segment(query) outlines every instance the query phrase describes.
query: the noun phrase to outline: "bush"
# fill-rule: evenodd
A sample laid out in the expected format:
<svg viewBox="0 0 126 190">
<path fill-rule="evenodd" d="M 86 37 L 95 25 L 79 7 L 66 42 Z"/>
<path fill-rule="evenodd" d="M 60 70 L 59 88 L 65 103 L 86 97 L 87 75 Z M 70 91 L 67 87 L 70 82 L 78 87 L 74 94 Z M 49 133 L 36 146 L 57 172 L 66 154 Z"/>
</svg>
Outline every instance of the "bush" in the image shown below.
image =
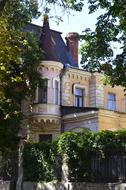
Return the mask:
<svg viewBox="0 0 126 190">
<path fill-rule="evenodd" d="M 117 132 L 105 131 L 94 133 L 89 131 L 80 133 L 72 132 L 66 132 L 60 135 L 57 141 L 51 144 L 51 143 L 44 142 L 32 144 L 27 144 L 25 145 L 23 157 L 24 157 L 24 180 L 37 181 L 50 181 L 56 179 L 55 167 L 56 165 L 56 157 L 58 156 L 64 161 L 68 164 L 69 172 L 69 181 L 87 181 L 85 180 L 91 181 L 91 179 L 95 179 L 96 172 L 93 177 L 92 167 L 91 169 L 92 160 L 96 157 L 100 158 L 103 163 L 110 157 L 119 155 L 124 154 L 126 155 L 126 130 L 116 131 Z"/>
<path fill-rule="evenodd" d="M 23 157 L 24 176 L 24 180 L 29 181 L 50 181 L 54 179 L 55 179 L 55 161 L 54 148 L 52 144 L 48 142 L 39 142 L 41 143 L 26 144 L 24 148 Z"/>
<path fill-rule="evenodd" d="M 123 154 L 126 154 L 126 130 L 122 130 L 120 131 L 113 132 L 109 131 L 104 131 L 96 133 L 90 132 L 83 133 L 67 132 L 61 135 L 57 143 L 58 151 L 62 156 L 63 160 L 65 156 L 65 158 L 68 165 L 69 171 L 69 180 L 72 181 L 80 181 L 91 180 L 92 173 L 91 166 L 92 158 L 96 155 L 97 155 L 102 159 L 106 159 L 111 156 Z"/>
</svg>

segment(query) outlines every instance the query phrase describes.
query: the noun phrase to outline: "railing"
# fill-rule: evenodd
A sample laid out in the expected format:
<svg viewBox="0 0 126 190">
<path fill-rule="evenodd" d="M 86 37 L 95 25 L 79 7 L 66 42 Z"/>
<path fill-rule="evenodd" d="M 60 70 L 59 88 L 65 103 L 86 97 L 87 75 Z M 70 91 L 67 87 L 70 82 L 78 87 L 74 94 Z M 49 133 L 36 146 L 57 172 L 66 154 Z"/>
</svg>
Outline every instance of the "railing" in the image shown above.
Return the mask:
<svg viewBox="0 0 126 190">
<path fill-rule="evenodd" d="M 92 158 L 91 166 L 92 176 L 93 180 L 96 182 L 112 182 L 121 181 L 126 182 L 126 155 L 114 155 L 116 156 L 111 156 L 105 159 L 101 158 L 100 156 L 96 156 Z"/>
<path fill-rule="evenodd" d="M 44 115 L 55 115 L 60 116 L 60 106 L 59 105 L 51 104 L 34 104 L 32 107 L 32 114 L 35 115 L 41 115 L 39 114 Z"/>
<path fill-rule="evenodd" d="M 61 106 L 61 112 L 62 116 L 69 114 L 75 113 L 79 113 L 93 111 L 97 111 L 98 109 L 99 108 L 85 107 L 81 107 L 67 106 Z"/>
</svg>

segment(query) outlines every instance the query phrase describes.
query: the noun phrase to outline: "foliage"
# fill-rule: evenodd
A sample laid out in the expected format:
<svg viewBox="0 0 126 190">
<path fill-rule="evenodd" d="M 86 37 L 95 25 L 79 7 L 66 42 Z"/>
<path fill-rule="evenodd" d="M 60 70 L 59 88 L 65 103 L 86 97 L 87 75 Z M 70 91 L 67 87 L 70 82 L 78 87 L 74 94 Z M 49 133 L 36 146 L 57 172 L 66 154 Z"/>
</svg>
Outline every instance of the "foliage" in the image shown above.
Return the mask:
<svg viewBox="0 0 126 190">
<path fill-rule="evenodd" d="M 90 29 L 86 29 L 81 37 L 83 43 L 81 47 L 81 52 L 82 56 L 81 65 L 82 63 L 84 69 L 93 72 L 97 71 L 99 72 L 103 72 L 107 75 L 109 76 L 109 80 L 112 86 L 117 85 L 121 85 L 126 88 L 126 63 L 125 59 L 126 49 L 126 16 L 125 1 L 123 0 L 107 1 L 109 0 L 96 0 L 94 1 L 90 0 L 88 1 L 89 7 L 89 13 L 91 14 L 98 10 L 99 8 L 103 9 L 103 11 L 101 15 L 97 18 L 97 21 L 95 31 L 91 31 Z M 116 46 L 118 50 L 119 49 L 118 51 L 116 50 Z M 116 55 L 115 51 L 117 51 Z"/>
<path fill-rule="evenodd" d="M 126 140 L 125 142 L 126 135 L 126 131 L 121 130 L 121 131 L 114 132 L 108 131 L 103 131 L 98 133 L 86 132 L 88 133 L 83 133 L 67 132 L 61 135 L 57 143 L 59 153 L 62 155 L 62 156 L 64 160 L 64 156 L 69 168 L 69 180 L 72 181 L 83 181 L 91 178 L 91 160 L 93 156 L 98 155 L 102 158 L 105 159 L 113 155 L 119 155 L 123 153 L 124 155 L 126 152 Z"/>
<path fill-rule="evenodd" d="M 41 1 L 35 0 L 26 0 L 28 1 L 23 1 L 24 3 L 25 4 L 30 7 L 31 10 L 36 10 L 37 7 L 38 9 L 38 4 L 41 8 L 44 15 L 45 11 L 46 13 L 53 12 L 51 11 L 55 8 L 56 11 L 56 7 L 57 7 L 61 9 L 61 12 L 70 12 L 67 10 L 70 10 L 81 11 L 84 4 L 84 0 L 64 0 L 66 1 L 59 0 L 55 1 L 57 0 L 39 0 Z M 4 8 L 7 2 L 8 3 L 9 1 L 12 2 L 9 0 L 2 0 L 0 2 L 0 15 L 1 15 Z M 61 20 L 60 15 L 55 15 L 55 17 L 59 18 L 59 20 L 60 18 Z"/>
<path fill-rule="evenodd" d="M 23 99 L 27 97 L 32 98 L 34 90 L 36 89 L 37 84 L 40 80 L 39 73 L 37 72 L 37 68 L 39 63 L 42 58 L 42 53 L 37 42 L 36 38 L 31 34 L 22 31 L 22 29 L 26 24 L 29 20 L 30 22 L 33 17 L 35 17 L 39 14 L 37 8 L 35 4 L 33 5 L 29 2 L 25 1 L 13 0 L 7 2 L 5 7 L 0 18 L 0 62 L 0 121 L 1 125 L 0 126 L 0 151 L 4 152 L 14 150 L 17 146 L 19 140 L 17 136 L 20 124 L 23 117 L 21 110 L 21 103 Z"/>
<path fill-rule="evenodd" d="M 23 156 L 24 172 L 24 180 L 33 181 L 50 181 L 54 179 L 55 179 L 55 170 L 54 172 L 55 164 L 55 157 L 54 152 L 55 152 L 54 148 L 52 144 L 48 142 L 39 142 L 41 143 L 26 144 L 24 150 Z"/>
<path fill-rule="evenodd" d="M 126 153 L 126 130 L 122 130 L 114 132 L 110 131 L 105 131 L 94 133 L 89 131 L 85 133 L 85 132 L 80 133 L 72 132 L 66 132 L 60 135 L 60 136 L 55 142 L 51 143 L 43 142 L 30 144 L 26 144 L 24 150 L 23 156 L 24 164 L 24 180 L 41 181 L 49 181 L 57 179 L 56 172 L 56 159 L 58 155 L 62 158 L 62 163 L 65 162 L 67 163 L 69 171 L 69 175 L 68 177 L 70 181 L 84 181 L 88 180 L 89 181 L 93 179 L 91 165 L 92 160 L 95 156 L 99 156 L 103 162 L 112 156 L 125 155 Z M 59 169 L 59 164 L 58 167 Z"/>
</svg>

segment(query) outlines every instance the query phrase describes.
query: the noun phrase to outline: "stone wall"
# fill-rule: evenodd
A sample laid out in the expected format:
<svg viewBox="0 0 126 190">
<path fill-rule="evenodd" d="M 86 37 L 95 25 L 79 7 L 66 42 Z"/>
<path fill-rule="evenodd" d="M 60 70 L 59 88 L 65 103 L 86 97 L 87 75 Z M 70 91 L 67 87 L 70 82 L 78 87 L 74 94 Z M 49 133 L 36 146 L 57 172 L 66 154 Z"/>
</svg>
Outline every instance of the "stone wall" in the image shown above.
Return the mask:
<svg viewBox="0 0 126 190">
<path fill-rule="evenodd" d="M 24 182 L 23 186 L 23 190 L 126 190 L 126 184 L 122 183 L 105 183 L 101 184 L 93 183 L 87 183 L 83 182 L 79 183 L 73 183 L 67 182 L 65 183 L 61 182 L 57 182 L 41 183 L 25 182 Z"/>
</svg>

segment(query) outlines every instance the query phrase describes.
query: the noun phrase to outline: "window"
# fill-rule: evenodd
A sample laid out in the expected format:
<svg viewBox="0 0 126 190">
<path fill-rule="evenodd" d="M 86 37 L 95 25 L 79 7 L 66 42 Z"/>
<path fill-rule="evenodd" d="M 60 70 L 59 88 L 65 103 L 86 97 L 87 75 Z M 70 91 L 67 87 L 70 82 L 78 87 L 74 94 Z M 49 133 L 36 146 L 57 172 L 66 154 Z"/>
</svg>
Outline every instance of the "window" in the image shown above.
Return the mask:
<svg viewBox="0 0 126 190">
<path fill-rule="evenodd" d="M 39 142 L 44 141 L 52 142 L 52 134 L 40 134 L 39 137 Z"/>
<path fill-rule="evenodd" d="M 55 104 L 58 104 L 59 100 L 59 87 L 58 89 L 59 85 L 59 82 L 55 80 Z"/>
<path fill-rule="evenodd" d="M 46 79 L 45 82 L 44 80 L 41 87 L 39 87 L 38 92 L 38 103 L 41 103 L 46 104 L 47 102 L 47 94 L 48 96 L 47 92 L 48 82 Z"/>
<path fill-rule="evenodd" d="M 84 89 L 80 88 L 75 88 L 75 106 L 78 107 L 83 107 L 84 105 Z"/>
<path fill-rule="evenodd" d="M 108 96 L 108 109 L 111 110 L 115 111 L 116 109 L 116 95 L 112 93 L 109 93 Z"/>
</svg>

